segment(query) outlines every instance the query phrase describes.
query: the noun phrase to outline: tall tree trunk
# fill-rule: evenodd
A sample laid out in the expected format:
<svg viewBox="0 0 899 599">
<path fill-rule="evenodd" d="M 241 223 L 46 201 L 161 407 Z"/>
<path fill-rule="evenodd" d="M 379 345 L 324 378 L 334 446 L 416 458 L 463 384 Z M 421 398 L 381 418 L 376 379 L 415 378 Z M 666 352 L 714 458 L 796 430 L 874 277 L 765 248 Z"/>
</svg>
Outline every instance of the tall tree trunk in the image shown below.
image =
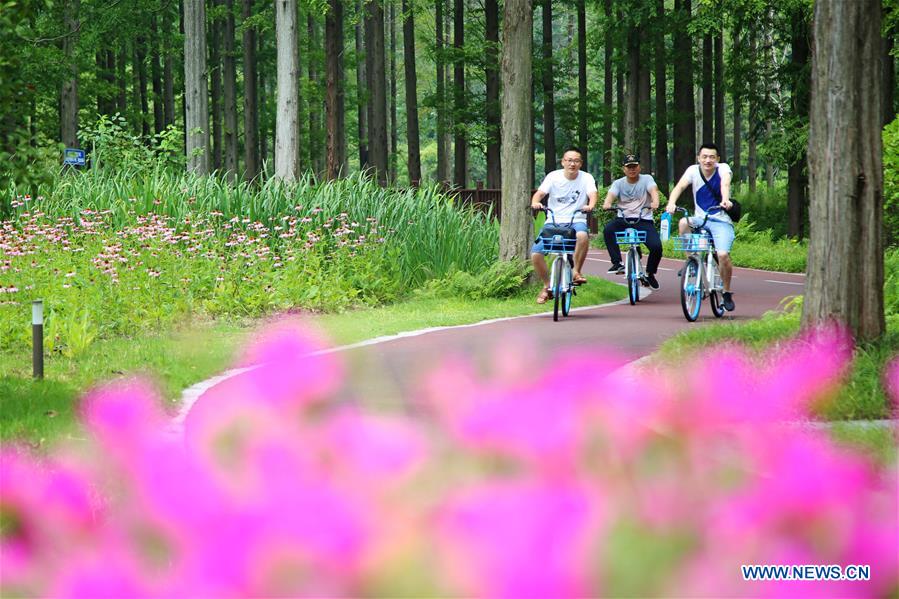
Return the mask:
<svg viewBox="0 0 899 599">
<path fill-rule="evenodd" d="M 133 54 L 133 95 L 135 102 L 139 109 L 135 115 L 135 127 L 139 134 L 145 137 L 149 136 L 149 128 L 148 115 L 149 109 L 147 87 L 147 79 L 145 61 L 146 54 L 145 45 L 145 40 L 141 37 L 137 37 L 134 41 L 132 48 Z"/>
<path fill-rule="evenodd" d="M 68 77 L 62 83 L 60 95 L 60 127 L 61 141 L 68 147 L 78 147 L 78 110 L 79 106 L 78 89 L 78 69 L 75 51 L 78 41 L 80 24 L 79 23 L 80 0 L 68 0 L 64 6 L 64 23 L 66 34 L 62 39 L 63 52 L 66 62 Z"/>
<path fill-rule="evenodd" d="M 212 116 L 212 170 L 218 173 L 222 167 L 222 77 L 220 51 L 221 43 L 221 22 L 217 15 L 212 20 L 210 30 L 209 61 L 208 66 L 211 79 L 211 104 L 210 108 Z M 212 0 L 214 9 L 222 4 L 223 0 Z"/>
<path fill-rule="evenodd" d="M 809 96 L 810 76 L 808 65 L 810 49 L 809 26 L 804 9 L 799 9 L 792 14 L 791 57 L 791 69 L 793 80 L 791 97 L 792 111 L 795 118 L 802 119 L 809 114 Z M 798 159 L 788 166 L 788 235 L 800 239 L 803 235 L 804 218 L 808 203 L 807 159 L 806 153 L 802 152 Z"/>
<path fill-rule="evenodd" d="M 735 192 L 739 190 L 741 178 L 741 138 L 742 116 L 742 90 L 744 89 L 741 82 L 736 81 L 736 77 L 732 89 L 733 119 L 733 147 L 731 163 L 733 173 L 732 184 L 732 188 Z M 743 49 L 742 32 L 742 25 L 740 20 L 736 20 L 732 30 L 733 38 L 732 45 L 733 53 L 738 56 L 742 53 Z"/>
<path fill-rule="evenodd" d="M 366 55 L 370 56 L 369 89 L 371 93 L 370 130 L 370 157 L 378 181 L 382 186 L 386 185 L 388 172 L 387 165 L 388 152 L 387 131 L 386 93 L 384 43 L 384 14 L 382 0 L 370 0 L 366 5 L 366 18 L 365 23 L 367 40 L 372 44 L 366 48 Z"/>
<path fill-rule="evenodd" d="M 658 30 L 655 36 L 655 54 L 654 58 L 655 72 L 656 114 L 655 144 L 656 160 L 656 181 L 661 191 L 667 196 L 669 191 L 668 154 L 666 72 L 667 66 L 665 48 L 665 40 L 666 24 L 664 0 L 656 0 L 656 18 Z"/>
<path fill-rule="evenodd" d="M 757 185 L 757 147 L 758 115 L 757 78 L 751 75 L 749 83 L 748 141 L 748 156 L 747 161 L 749 193 L 754 195 Z M 750 28 L 749 37 L 750 55 L 750 73 L 756 73 L 757 32 Z"/>
<path fill-rule="evenodd" d="M 713 38 L 711 34 L 707 33 L 703 37 L 702 78 L 702 113 L 701 117 L 702 127 L 702 143 L 710 142 L 714 142 L 714 118 L 713 73 L 714 53 Z"/>
<path fill-rule="evenodd" d="M 245 180 L 254 181 L 260 172 L 259 155 L 259 131 L 257 89 L 258 79 L 257 75 L 256 32 L 255 27 L 249 26 L 249 20 L 252 16 L 253 8 L 253 0 L 242 0 L 243 35 L 242 40 L 244 87 L 244 144 Z"/>
<path fill-rule="evenodd" d="M 441 183 L 445 183 L 448 179 L 447 159 L 448 147 L 446 143 L 446 120 L 444 46 L 444 2 L 449 0 L 435 0 L 435 40 L 436 92 L 436 131 L 437 159 L 436 178 Z"/>
<path fill-rule="evenodd" d="M 553 29 L 553 21 L 552 0 L 542 0 L 542 46 L 543 68 L 542 76 L 543 108 L 544 162 L 544 170 L 547 174 L 557 168 L 555 133 L 554 88 L 553 43 L 552 39 Z"/>
<path fill-rule="evenodd" d="M 121 41 L 119 47 L 116 60 L 116 82 L 117 86 L 116 109 L 121 116 L 125 117 L 127 109 L 127 81 L 126 77 L 127 47 L 127 42 Z"/>
<path fill-rule="evenodd" d="M 419 185 L 421 181 L 421 167 L 417 89 L 417 81 L 415 45 L 414 5 L 407 0 L 402 0 L 403 27 L 404 67 L 407 153 L 407 166 L 410 185 L 415 186 Z M 488 104 L 489 102 L 489 77 L 488 79 Z M 489 7 L 488 9 L 488 31 L 489 29 Z M 490 123 L 488 118 L 488 128 Z"/>
<path fill-rule="evenodd" d="M 174 53 L 171 45 L 174 37 L 172 33 L 172 14 L 162 13 L 162 33 L 163 37 L 162 54 L 163 78 L 163 114 L 165 126 L 174 125 L 175 121 L 174 67 Z"/>
<path fill-rule="evenodd" d="M 207 175 L 209 171 L 209 128 L 208 89 L 206 55 L 206 21 L 205 0 L 184 0 L 184 45 L 185 91 L 184 97 L 187 165 L 188 171 L 200 175 Z"/>
<path fill-rule="evenodd" d="M 237 112 L 236 72 L 235 49 L 235 25 L 233 0 L 226 0 L 225 4 L 227 12 L 223 25 L 222 33 L 224 50 L 222 60 L 224 115 L 224 161 L 223 165 L 226 178 L 232 182 L 236 180 L 238 164 L 238 135 Z"/>
<path fill-rule="evenodd" d="M 769 156 L 765 162 L 765 171 L 766 185 L 769 192 L 774 189 L 775 172 L 773 160 Z M 771 120 L 768 120 L 766 124 L 766 138 L 770 140 L 773 136 L 773 125 Z"/>
<path fill-rule="evenodd" d="M 612 144 L 613 97 L 613 73 L 612 69 L 613 51 L 613 45 L 611 33 L 613 29 L 611 0 L 604 0 L 604 15 L 605 19 L 604 38 L 604 108 L 602 165 L 603 171 L 603 183 L 606 187 L 611 184 Z"/>
<path fill-rule="evenodd" d="M 151 14 L 151 46 L 150 55 L 153 109 L 154 119 L 154 129 L 155 133 L 159 133 L 164 130 L 165 126 L 164 120 L 162 82 L 162 72 L 160 64 L 160 42 L 156 14 Z"/>
<path fill-rule="evenodd" d="M 308 60 L 307 71 L 310 90 L 308 108 L 308 122 L 309 140 L 308 140 L 310 167 L 318 178 L 323 174 L 322 150 L 323 144 L 321 137 L 321 103 L 318 91 L 321 87 L 318 70 L 318 53 L 319 43 L 318 28 L 311 10 L 307 15 L 307 36 Z"/>
<path fill-rule="evenodd" d="M 718 31 L 714 36 L 714 102 L 715 106 L 714 115 L 714 120 L 715 142 L 719 149 L 719 153 L 723 160 L 727 156 L 726 149 L 725 106 L 724 69 L 723 46 L 723 31 Z"/>
<path fill-rule="evenodd" d="M 674 83 L 673 148 L 674 158 L 673 162 L 674 172 L 673 180 L 678 180 L 687 168 L 694 163 L 697 148 L 695 135 L 696 127 L 694 106 L 693 83 L 692 41 L 685 24 L 690 21 L 691 9 L 691 0 L 675 0 L 675 15 L 678 25 L 674 30 L 674 54 L 677 58 L 674 64 Z"/>
<path fill-rule="evenodd" d="M 502 198 L 499 253 L 500 260 L 527 260 L 533 227 L 530 209 L 531 182 L 534 173 L 529 167 L 533 155 L 531 131 L 533 120 L 532 109 L 532 40 L 533 14 L 530 0 L 504 0 L 502 59 L 501 63 L 502 83 L 502 137 L 501 148 L 503 168 L 502 183 Z"/>
<path fill-rule="evenodd" d="M 97 95 L 97 107 L 100 114 L 107 115 L 111 115 L 116 112 L 115 91 L 115 55 L 113 51 L 109 49 L 97 50 L 96 56 L 99 78 L 102 82 L 102 86 Z"/>
<path fill-rule="evenodd" d="M 327 178 L 332 180 L 338 178 L 347 168 L 347 159 L 344 115 L 345 107 L 345 96 L 343 62 L 344 43 L 343 14 L 343 0 L 330 0 L 330 9 L 326 18 L 326 33 L 325 38 L 327 81 L 326 108 L 327 130 Z"/>
<path fill-rule="evenodd" d="M 297 12 L 296 0 L 276 0 L 277 78 L 277 102 L 275 160 L 275 177 L 287 181 L 296 181 L 299 171 L 299 132 L 298 85 L 299 78 Z"/>
<path fill-rule="evenodd" d="M 638 105 L 636 130 L 639 154 L 644 167 L 647 171 L 651 170 L 652 156 L 651 133 L 650 125 L 651 121 L 650 70 L 652 60 L 649 43 L 643 43 L 641 48 L 642 66 L 639 71 L 638 82 Z"/>
<path fill-rule="evenodd" d="M 586 41 L 586 23 L 585 0 L 576 0 L 577 17 L 578 63 L 578 145 L 582 151 L 584 163 L 582 169 L 589 172 L 589 138 L 587 107 L 587 64 Z"/>
<path fill-rule="evenodd" d="M 627 39 L 627 64 L 625 125 L 624 126 L 624 152 L 638 153 L 638 145 L 636 131 L 638 125 L 639 97 L 639 80 L 641 71 L 640 58 L 640 33 L 636 24 L 632 22 L 628 24 Z"/>
<path fill-rule="evenodd" d="M 369 154 L 369 134 L 368 125 L 369 103 L 368 75 L 366 66 L 369 60 L 368 54 L 369 49 L 364 42 L 364 26 L 365 18 L 362 0 L 356 0 L 356 12 L 357 20 L 355 28 L 356 70 L 357 94 L 357 118 L 358 146 L 360 169 L 365 170 L 370 167 Z"/>
<path fill-rule="evenodd" d="M 453 42 L 456 53 L 454 61 L 454 163 L 454 182 L 457 187 L 466 187 L 467 177 L 467 146 L 465 113 L 466 109 L 465 65 L 464 56 L 464 0 L 455 0 L 453 20 L 454 27 Z"/>
<path fill-rule="evenodd" d="M 501 185 L 501 177 L 500 136 L 501 132 L 499 63 L 499 0 L 485 0 L 486 24 L 485 72 L 486 80 L 486 109 L 487 139 L 486 154 L 487 176 L 487 187 L 493 189 L 499 189 Z"/>
<path fill-rule="evenodd" d="M 616 121 L 615 146 L 619 149 L 626 144 L 625 118 L 626 114 L 625 83 L 625 73 L 619 62 L 616 72 Z M 618 157 L 613 157 L 612 164 L 612 171 L 617 175 L 617 169 L 614 168 L 614 163 Z"/>
<path fill-rule="evenodd" d="M 265 68 L 258 68 L 259 126 L 259 143 L 260 165 L 266 165 L 268 161 L 268 147 L 270 139 L 269 131 L 268 104 L 268 97 L 271 95 L 268 86 L 268 81 Z M 263 56 L 264 52 L 264 36 L 259 35 L 257 38 L 258 45 L 257 50 L 257 56 Z M 261 167 L 265 170 L 265 166 Z"/>
<path fill-rule="evenodd" d="M 860 341 L 873 340 L 885 332 L 883 292 L 884 279 L 882 215 L 883 211 L 883 185 L 881 128 L 883 115 L 879 102 L 865 101 L 882 95 L 881 38 L 881 0 L 818 0 L 815 4 L 811 102 L 809 133 L 809 166 L 811 190 L 811 232 L 808 256 L 807 279 L 802 321 L 807 326 L 835 319 L 846 324 Z"/>
<path fill-rule="evenodd" d="M 396 63 L 396 25 L 395 2 L 390 2 L 388 13 L 390 47 L 388 64 L 389 72 L 388 79 L 390 90 L 388 97 L 389 107 L 389 159 L 388 168 L 389 180 L 395 183 L 397 178 L 397 106 Z"/>
<path fill-rule="evenodd" d="M 448 67 L 449 62 L 445 60 L 444 79 L 444 90 L 446 90 L 443 97 L 445 120 L 444 139 L 444 143 L 446 150 L 444 154 L 445 163 L 445 171 L 447 174 L 447 184 L 451 184 L 451 179 L 454 175 L 453 166 L 453 137 L 455 117 L 453 109 L 453 101 L 454 94 L 450 93 L 450 89 L 453 84 L 451 76 L 451 71 Z M 444 33 L 445 47 L 449 48 L 451 39 L 453 22 L 449 10 L 449 5 L 447 0 L 447 8 L 446 17 L 444 20 Z"/>
<path fill-rule="evenodd" d="M 894 34 L 892 31 L 887 33 L 883 41 L 883 52 L 881 57 L 883 68 L 883 121 L 884 125 L 890 123 L 896 116 L 895 100 L 896 88 L 895 61 L 892 52 L 895 43 Z"/>
</svg>

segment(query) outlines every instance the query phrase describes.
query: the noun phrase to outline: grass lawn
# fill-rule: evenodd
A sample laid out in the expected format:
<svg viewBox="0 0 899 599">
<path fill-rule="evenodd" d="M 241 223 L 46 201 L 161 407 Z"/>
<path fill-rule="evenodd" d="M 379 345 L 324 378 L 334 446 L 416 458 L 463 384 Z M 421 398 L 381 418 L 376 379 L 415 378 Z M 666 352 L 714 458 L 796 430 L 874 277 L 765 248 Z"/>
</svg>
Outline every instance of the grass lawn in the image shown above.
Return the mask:
<svg viewBox="0 0 899 599">
<path fill-rule="evenodd" d="M 861 344 L 856 349 L 851 370 L 845 382 L 832 401 L 816 408 L 816 415 L 823 420 L 836 421 L 832 431 L 835 438 L 860 448 L 883 463 L 896 462 L 897 442 L 891 427 L 871 427 L 854 421 L 890 419 L 894 416 L 881 382 L 884 365 L 890 358 L 899 354 L 899 315 L 889 315 L 887 319 L 887 334 L 876 343 Z M 800 310 L 795 304 L 784 313 L 770 312 L 757 321 L 719 323 L 691 329 L 669 339 L 660 346 L 657 358 L 663 361 L 682 361 L 685 354 L 702 350 L 716 343 L 728 342 L 737 343 L 760 355 L 768 348 L 799 333 Z"/>
<path fill-rule="evenodd" d="M 207 321 L 181 327 L 165 334 L 97 340 L 82 356 L 73 359 L 57 354 L 47 356 L 45 364 L 45 381 L 34 381 L 31 377 L 30 353 L 0 353 L 0 440 L 20 439 L 37 447 L 57 439 L 80 434 L 76 418 L 77 399 L 84 391 L 101 382 L 126 375 L 141 374 L 153 380 L 167 403 L 174 406 L 185 387 L 228 369 L 247 336 L 251 335 L 259 321 L 248 319 L 243 321 Z M 537 306 L 533 300 L 537 290 L 529 288 L 508 299 L 469 300 L 452 297 L 415 296 L 404 302 L 374 308 L 313 316 L 311 320 L 338 344 L 347 344 L 385 335 L 431 327 L 472 323 L 488 319 L 546 312 L 552 305 Z M 625 287 L 591 276 L 590 283 L 580 288 L 572 307 L 600 304 L 624 299 Z"/>
</svg>

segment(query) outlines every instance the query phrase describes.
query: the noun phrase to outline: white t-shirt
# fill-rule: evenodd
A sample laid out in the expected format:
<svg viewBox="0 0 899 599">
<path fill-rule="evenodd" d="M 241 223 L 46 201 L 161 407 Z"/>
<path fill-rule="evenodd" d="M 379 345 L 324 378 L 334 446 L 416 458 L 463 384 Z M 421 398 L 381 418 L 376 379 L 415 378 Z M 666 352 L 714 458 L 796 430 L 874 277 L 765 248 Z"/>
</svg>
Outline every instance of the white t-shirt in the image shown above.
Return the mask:
<svg viewBox="0 0 899 599">
<path fill-rule="evenodd" d="M 694 216 L 700 219 L 704 218 L 707 210 L 713 206 L 717 206 L 721 197 L 721 177 L 726 174 L 731 175 L 732 171 L 727 163 L 718 163 L 717 169 L 711 176 L 706 178 L 712 189 L 707 186 L 700 175 L 700 166 L 696 164 L 691 165 L 685 172 L 685 176 L 689 177 L 694 195 L 695 205 L 695 212 Z M 733 222 L 724 210 L 714 210 L 711 217 L 715 220 L 731 223 Z"/>
<path fill-rule="evenodd" d="M 579 171 L 575 179 L 571 180 L 565 177 L 564 169 L 559 169 L 547 174 L 538 189 L 548 195 L 547 205 L 553 212 L 553 217 L 558 225 L 568 224 L 574 215 L 574 222 L 581 222 L 586 223 L 586 214 L 579 210 L 589 202 L 588 195 L 597 191 L 594 178 L 589 172 Z M 546 222 L 551 222 L 549 216 Z"/>
</svg>

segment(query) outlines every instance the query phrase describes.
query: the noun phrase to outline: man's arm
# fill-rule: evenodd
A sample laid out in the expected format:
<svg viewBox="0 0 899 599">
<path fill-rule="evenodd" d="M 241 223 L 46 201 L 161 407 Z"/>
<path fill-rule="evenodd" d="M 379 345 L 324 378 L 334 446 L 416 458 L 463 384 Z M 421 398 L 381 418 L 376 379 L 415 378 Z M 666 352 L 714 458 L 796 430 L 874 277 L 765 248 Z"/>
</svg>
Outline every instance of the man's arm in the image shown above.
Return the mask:
<svg viewBox="0 0 899 599">
<path fill-rule="evenodd" d="M 659 208 L 660 201 L 658 187 L 654 185 L 649 191 L 651 202 L 650 206 L 653 211 Z"/>
<path fill-rule="evenodd" d="M 586 213 L 593 212 L 597 203 L 598 197 L 598 191 L 593 191 L 588 194 L 588 203 L 581 209 Z"/>
<path fill-rule="evenodd" d="M 610 187 L 604 200 L 602 208 L 605 210 L 611 209 L 613 201 L 617 197 L 612 191 Z"/>
<path fill-rule="evenodd" d="M 532 197 L 531 202 L 531 208 L 537 210 L 543 209 L 542 200 L 548 193 L 541 191 L 539 188 Z"/>
<path fill-rule="evenodd" d="M 730 198 L 730 191 L 732 175 L 731 173 L 725 173 L 721 175 L 721 197 L 722 195 L 721 205 L 725 210 L 730 208 L 732 205 Z"/>
<path fill-rule="evenodd" d="M 666 207 L 666 211 L 673 214 L 675 210 L 677 201 L 682 192 L 689 186 L 692 185 L 690 179 L 685 172 L 671 193 Z"/>
</svg>

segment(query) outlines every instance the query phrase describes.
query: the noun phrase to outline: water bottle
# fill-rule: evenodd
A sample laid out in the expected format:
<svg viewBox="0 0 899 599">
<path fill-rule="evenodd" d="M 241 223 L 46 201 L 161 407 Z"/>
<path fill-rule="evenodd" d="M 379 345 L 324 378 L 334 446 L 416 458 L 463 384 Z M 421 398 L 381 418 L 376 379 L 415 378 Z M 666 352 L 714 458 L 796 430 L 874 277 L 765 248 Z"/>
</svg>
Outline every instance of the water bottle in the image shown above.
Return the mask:
<svg viewBox="0 0 899 599">
<path fill-rule="evenodd" d="M 670 230 L 671 216 L 667 211 L 661 216 L 660 231 L 661 241 L 667 241 L 669 237 Z"/>
</svg>

